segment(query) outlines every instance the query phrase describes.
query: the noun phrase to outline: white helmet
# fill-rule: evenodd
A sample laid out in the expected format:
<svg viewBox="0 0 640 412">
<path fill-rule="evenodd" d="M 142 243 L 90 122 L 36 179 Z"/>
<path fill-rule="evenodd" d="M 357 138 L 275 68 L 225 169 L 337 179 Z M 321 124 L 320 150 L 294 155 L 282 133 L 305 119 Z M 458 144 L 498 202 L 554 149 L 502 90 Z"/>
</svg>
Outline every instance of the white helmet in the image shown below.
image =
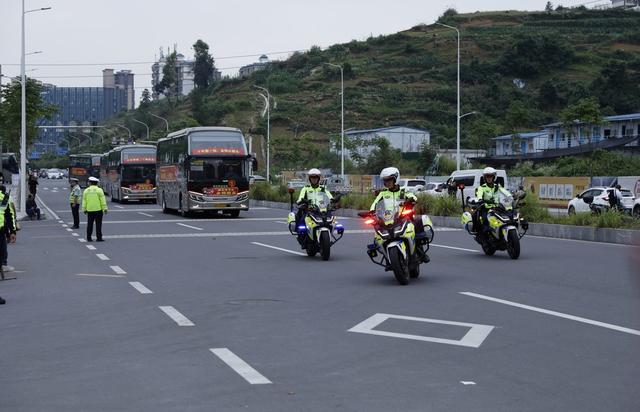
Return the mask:
<svg viewBox="0 0 640 412">
<path fill-rule="evenodd" d="M 307 172 L 308 176 L 309 177 L 314 176 L 321 177 L 321 172 L 320 170 L 316 168 L 312 168 Z"/>
<path fill-rule="evenodd" d="M 390 167 L 383 169 L 380 174 L 380 178 L 383 180 L 390 178 L 394 178 L 396 182 L 400 177 L 400 173 L 398 169 L 394 167 Z"/>
<path fill-rule="evenodd" d="M 483 174 L 484 176 L 489 175 L 493 175 L 494 177 L 497 175 L 497 171 L 492 167 L 486 167 L 485 169 L 484 167 Z"/>
</svg>

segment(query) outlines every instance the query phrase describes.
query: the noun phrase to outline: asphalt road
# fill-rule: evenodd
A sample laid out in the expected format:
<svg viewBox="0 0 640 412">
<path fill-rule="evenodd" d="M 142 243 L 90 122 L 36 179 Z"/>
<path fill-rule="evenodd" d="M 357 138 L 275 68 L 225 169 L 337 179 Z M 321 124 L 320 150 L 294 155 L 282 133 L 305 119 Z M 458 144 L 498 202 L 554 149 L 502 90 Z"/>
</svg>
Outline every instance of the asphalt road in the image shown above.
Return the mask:
<svg viewBox="0 0 640 412">
<path fill-rule="evenodd" d="M 105 243 L 84 243 L 85 218 L 79 230 L 67 230 L 71 219 L 65 182 L 44 180 L 39 187 L 39 197 L 60 219 L 47 212 L 48 220 L 22 223 L 18 244 L 10 246 L 10 264 L 18 268 L 17 279 L 0 283 L 0 294 L 9 302 L 0 308 L 0 411 L 232 411 L 236 410 L 279 411 L 640 411 L 637 389 L 640 378 L 640 273 L 630 258 L 639 250 L 624 246 L 530 237 L 523 238 L 521 259 L 512 262 L 504 252 L 486 258 L 468 235 L 459 230 L 439 230 L 421 277 L 406 287 L 369 261 L 364 251 L 371 234 L 350 232 L 333 248 L 330 262 L 303 256 L 285 227 L 286 211 L 255 208 L 237 218 L 184 218 L 163 214 L 155 204 L 112 204 L 104 222 Z M 366 229 L 358 219 L 344 219 L 348 231 Z"/>
</svg>

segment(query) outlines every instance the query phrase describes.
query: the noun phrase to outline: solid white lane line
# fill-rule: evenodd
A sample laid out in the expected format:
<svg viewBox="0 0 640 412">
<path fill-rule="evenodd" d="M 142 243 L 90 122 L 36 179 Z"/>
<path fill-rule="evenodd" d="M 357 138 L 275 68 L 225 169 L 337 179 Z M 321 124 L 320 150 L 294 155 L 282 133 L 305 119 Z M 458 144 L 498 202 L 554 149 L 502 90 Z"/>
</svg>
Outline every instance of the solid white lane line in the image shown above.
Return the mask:
<svg viewBox="0 0 640 412">
<path fill-rule="evenodd" d="M 123 209 L 125 208 L 123 206 L 115 205 L 114 207 L 116 208 Z"/>
<path fill-rule="evenodd" d="M 121 278 L 126 276 L 120 275 L 102 274 L 76 274 L 76 276 L 87 277 L 98 277 L 117 278 Z"/>
<path fill-rule="evenodd" d="M 228 349 L 226 348 L 210 348 L 210 351 L 230 367 L 250 384 L 271 384 L 272 382 Z"/>
<path fill-rule="evenodd" d="M 149 217 L 153 217 L 153 215 L 143 212 L 138 212 L 138 214 L 143 215 Z"/>
<path fill-rule="evenodd" d="M 40 196 L 36 195 L 37 200 L 41 203 L 41 204 L 51 215 L 54 219 L 59 220 L 60 220 L 60 218 L 53 210 L 49 208 L 45 202 L 44 202 Z M 63 223 L 62 221 L 59 223 Z M 69 212 L 71 212 L 70 209 Z"/>
<path fill-rule="evenodd" d="M 189 228 L 197 230 L 203 230 L 205 229 L 201 228 L 185 224 L 181 223 L 177 223 L 177 225 L 178 225 Z"/>
<path fill-rule="evenodd" d="M 96 250 L 96 247 L 92 245 L 86 245 L 86 247 L 90 250 Z"/>
<path fill-rule="evenodd" d="M 232 237 L 255 236 L 292 236 L 290 232 L 286 231 L 266 231 L 264 232 L 216 232 L 194 233 L 169 233 L 147 234 L 134 234 L 112 235 L 104 236 L 105 239 L 147 239 L 178 238 L 207 237 Z M 373 236 L 373 232 L 368 230 L 345 230 L 345 234 L 368 234 Z M 457 249 L 453 246 L 437 245 L 432 244 L 432 246 Z M 477 251 L 470 249 L 456 248 L 460 250 L 477 252 Z"/>
<path fill-rule="evenodd" d="M 78 237 L 79 235 L 79 234 L 74 232 L 73 231 L 72 236 Z"/>
<path fill-rule="evenodd" d="M 119 274 L 124 275 L 128 273 L 122 269 L 118 266 L 110 266 L 110 268 L 117 274 Z"/>
<path fill-rule="evenodd" d="M 104 254 L 99 253 L 95 255 L 99 258 L 99 259 L 104 261 L 109 260 L 110 260 L 109 257 L 108 257 Z"/>
<path fill-rule="evenodd" d="M 294 251 L 278 247 L 257 242 L 251 242 L 252 244 L 264 247 L 281 251 L 288 253 L 303 256 L 307 256 L 305 255 L 307 254 L 296 251 Z"/>
<path fill-rule="evenodd" d="M 601 242 L 585 240 L 571 239 L 557 238 L 541 236 L 530 235 L 526 235 L 526 238 L 530 238 L 539 239 L 547 241 L 564 241 L 573 242 L 586 243 L 594 245 L 614 246 L 631 247 L 636 247 L 633 245 L 613 243 Z"/>
<path fill-rule="evenodd" d="M 152 294 L 154 293 L 142 284 L 143 283 L 137 282 L 129 282 L 130 285 L 136 289 L 139 293 L 144 294 Z"/>
<path fill-rule="evenodd" d="M 480 251 L 471 249 L 456 247 L 444 245 L 432 244 L 429 246 L 456 250 L 469 252 L 473 252 L 480 253 Z"/>
<path fill-rule="evenodd" d="M 119 209 L 109 210 L 109 213 L 114 212 L 124 212 L 129 213 L 141 211 L 150 212 L 156 212 L 160 210 L 157 208 L 137 208 L 129 209 L 131 208 L 125 209 L 121 207 L 119 207 L 123 209 L 121 210 Z M 70 209 L 66 210 L 57 210 L 54 212 L 61 213 L 71 213 Z M 119 206 L 113 206 L 117 208 Z"/>
<path fill-rule="evenodd" d="M 160 311 L 161 310 L 168 316 L 173 320 L 180 326 L 195 326 L 193 322 L 192 322 L 172 306 L 159 306 Z"/>
<path fill-rule="evenodd" d="M 471 292 L 458 292 L 464 295 L 507 305 L 536 312 L 558 317 L 596 326 L 634 335 L 640 336 L 640 330 L 633 329 L 619 326 L 598 321 L 554 311 L 518 303 Z"/>
</svg>

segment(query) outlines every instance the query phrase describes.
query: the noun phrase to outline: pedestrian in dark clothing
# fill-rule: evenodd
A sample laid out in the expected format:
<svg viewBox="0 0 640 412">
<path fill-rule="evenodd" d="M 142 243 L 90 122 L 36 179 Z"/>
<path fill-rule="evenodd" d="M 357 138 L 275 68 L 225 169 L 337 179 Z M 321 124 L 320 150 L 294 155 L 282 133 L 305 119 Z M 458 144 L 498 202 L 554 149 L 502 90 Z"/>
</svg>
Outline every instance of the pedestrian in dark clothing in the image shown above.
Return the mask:
<svg viewBox="0 0 640 412">
<path fill-rule="evenodd" d="M 74 178 L 71 178 L 70 181 L 71 188 L 70 193 L 69 200 L 73 218 L 73 224 L 72 229 L 79 229 L 79 211 L 81 202 L 82 192 L 78 183 L 78 179 Z"/>
<path fill-rule="evenodd" d="M 41 212 L 37 205 L 37 204 L 32 194 L 29 194 L 28 198 L 26 201 L 26 212 L 30 219 L 33 219 L 35 216 L 39 221 L 41 217 Z"/>
<path fill-rule="evenodd" d="M 35 176 L 31 175 L 28 180 L 29 191 L 35 198 L 37 190 L 38 180 Z"/>
<path fill-rule="evenodd" d="M 18 228 L 16 216 L 15 206 L 9 194 L 7 194 L 6 187 L 5 185 L 0 185 L 0 209 L 3 209 L 2 203 L 6 201 L 8 205 L 4 209 L 4 217 L 0 219 L 4 223 L 0 227 L 0 263 L 4 272 L 10 272 L 15 270 L 15 268 L 8 265 L 8 243 L 15 243 L 16 235 Z"/>
</svg>

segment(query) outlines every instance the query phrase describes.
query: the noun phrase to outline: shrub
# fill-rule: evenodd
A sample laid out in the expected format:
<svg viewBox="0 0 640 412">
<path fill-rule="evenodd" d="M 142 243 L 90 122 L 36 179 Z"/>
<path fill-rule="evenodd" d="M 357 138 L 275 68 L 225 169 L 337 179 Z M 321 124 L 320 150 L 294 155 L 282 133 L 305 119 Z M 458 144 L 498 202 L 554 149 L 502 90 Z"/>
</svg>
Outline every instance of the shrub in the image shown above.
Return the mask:
<svg viewBox="0 0 640 412">
<path fill-rule="evenodd" d="M 460 216 L 462 213 L 462 206 L 457 197 L 451 196 L 441 196 L 421 195 L 418 196 L 417 211 L 421 214 L 425 214 L 435 216 Z"/>
</svg>

